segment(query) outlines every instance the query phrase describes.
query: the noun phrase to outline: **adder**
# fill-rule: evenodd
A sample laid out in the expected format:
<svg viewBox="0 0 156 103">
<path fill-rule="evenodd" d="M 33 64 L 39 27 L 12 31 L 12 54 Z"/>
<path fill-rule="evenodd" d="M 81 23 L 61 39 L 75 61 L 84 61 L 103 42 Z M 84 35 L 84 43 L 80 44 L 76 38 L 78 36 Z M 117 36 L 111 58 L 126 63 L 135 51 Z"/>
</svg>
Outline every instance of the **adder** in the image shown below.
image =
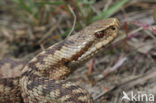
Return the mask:
<svg viewBox="0 0 156 103">
<path fill-rule="evenodd" d="M 93 99 L 86 89 L 82 88 L 77 84 L 66 79 L 67 76 L 77 69 L 77 65 L 83 64 L 90 58 L 102 50 L 116 38 L 119 30 L 119 21 L 115 18 L 109 18 L 103 20 L 97 21 L 82 30 L 74 35 L 72 35 L 61 41 L 51 46 L 40 53 L 31 60 L 27 62 L 19 60 L 8 58 L 2 59 L 0 62 L 0 103 L 93 103 Z M 4 71 L 7 70 L 15 71 L 12 74 L 19 71 L 20 75 L 14 76 L 4 75 Z"/>
</svg>

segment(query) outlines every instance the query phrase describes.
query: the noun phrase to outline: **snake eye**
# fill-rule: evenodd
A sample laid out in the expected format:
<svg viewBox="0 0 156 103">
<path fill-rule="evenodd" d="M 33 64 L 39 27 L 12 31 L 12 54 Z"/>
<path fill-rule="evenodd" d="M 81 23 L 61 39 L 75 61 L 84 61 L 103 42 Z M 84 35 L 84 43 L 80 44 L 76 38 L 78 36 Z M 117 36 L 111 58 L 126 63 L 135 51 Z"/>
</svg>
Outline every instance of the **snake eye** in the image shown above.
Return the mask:
<svg viewBox="0 0 156 103">
<path fill-rule="evenodd" d="M 103 38 L 104 34 L 104 32 L 103 31 L 99 31 L 95 33 L 95 37 L 98 38 Z"/>
<path fill-rule="evenodd" d="M 111 28 L 113 31 L 116 30 L 116 29 L 113 25 Z"/>
</svg>

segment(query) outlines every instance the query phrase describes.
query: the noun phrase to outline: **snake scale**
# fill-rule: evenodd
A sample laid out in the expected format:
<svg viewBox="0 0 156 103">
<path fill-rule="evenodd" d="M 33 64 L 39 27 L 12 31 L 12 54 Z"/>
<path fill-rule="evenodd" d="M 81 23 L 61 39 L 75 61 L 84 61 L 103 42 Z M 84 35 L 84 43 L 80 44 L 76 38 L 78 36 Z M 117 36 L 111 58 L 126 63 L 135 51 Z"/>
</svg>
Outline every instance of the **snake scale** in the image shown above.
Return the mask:
<svg viewBox="0 0 156 103">
<path fill-rule="evenodd" d="M 119 21 L 115 18 L 110 18 L 98 21 L 97 21 L 82 30 L 74 35 L 72 35 L 61 41 L 51 46 L 40 53 L 31 60 L 27 62 L 20 60 L 5 58 L 0 61 L 0 103 L 93 103 L 93 100 L 88 91 L 78 85 L 78 84 L 65 79 L 68 75 L 72 73 L 77 68 L 76 66 L 83 63 L 103 49 L 106 46 L 111 43 L 111 41 L 115 39 L 118 33 L 119 27 Z M 3 73 L 6 69 L 12 71 L 12 74 L 19 72 L 18 75 L 9 75 Z"/>
</svg>

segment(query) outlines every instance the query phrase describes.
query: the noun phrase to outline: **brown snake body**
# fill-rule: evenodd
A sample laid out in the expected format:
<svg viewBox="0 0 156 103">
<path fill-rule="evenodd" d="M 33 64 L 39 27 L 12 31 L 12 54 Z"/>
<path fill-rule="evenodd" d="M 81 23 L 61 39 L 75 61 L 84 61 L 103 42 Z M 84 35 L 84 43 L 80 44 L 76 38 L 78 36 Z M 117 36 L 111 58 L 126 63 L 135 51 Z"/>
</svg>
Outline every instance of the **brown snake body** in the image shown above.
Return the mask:
<svg viewBox="0 0 156 103">
<path fill-rule="evenodd" d="M 109 44 L 113 40 L 114 40 L 117 35 L 119 27 L 118 20 L 114 18 L 108 18 L 110 19 L 101 20 L 94 23 L 74 35 L 70 36 L 64 40 L 60 42 L 53 45 L 40 53 L 35 57 L 27 63 L 20 61 L 12 62 L 16 60 L 8 59 L 0 61 L 0 76 L 3 75 L 3 69 L 6 68 L 16 69 L 22 73 L 17 76 L 13 76 L 9 77 L 5 76 L 1 76 L 4 78 L 0 78 L 0 103 L 23 103 L 21 102 L 28 103 L 93 103 L 92 98 L 87 91 L 75 83 L 74 83 L 64 79 L 76 69 L 76 65 L 83 63 L 91 57 L 98 53 L 102 48 Z"/>
</svg>

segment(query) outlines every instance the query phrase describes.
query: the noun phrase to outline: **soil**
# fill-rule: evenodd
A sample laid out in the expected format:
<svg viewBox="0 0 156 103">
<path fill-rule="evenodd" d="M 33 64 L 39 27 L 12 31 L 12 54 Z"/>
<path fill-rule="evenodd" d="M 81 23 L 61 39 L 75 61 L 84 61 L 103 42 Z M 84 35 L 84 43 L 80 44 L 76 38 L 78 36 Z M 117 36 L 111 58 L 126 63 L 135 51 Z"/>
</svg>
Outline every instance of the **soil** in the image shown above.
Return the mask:
<svg viewBox="0 0 156 103">
<path fill-rule="evenodd" d="M 88 90 L 94 99 L 96 103 L 156 103 L 156 27 L 154 19 L 154 8 L 156 8 L 156 4 L 155 0 L 136 0 L 134 1 L 130 1 L 122 6 L 119 10 L 112 15 L 112 17 L 116 17 L 119 19 L 121 27 L 119 35 L 117 39 L 113 42 L 111 46 L 107 47 L 104 51 L 89 61 L 88 63 L 77 70 L 68 78 L 73 80 L 77 79 L 81 86 L 82 86 Z M 23 59 L 32 58 L 41 51 L 53 44 L 65 38 L 64 36 L 58 35 L 64 33 L 68 28 L 72 26 L 73 22 L 73 17 L 61 9 L 62 8 L 56 7 L 56 12 L 53 12 L 54 17 L 49 17 L 47 21 L 41 21 L 36 23 L 35 20 L 30 21 L 31 15 L 29 19 L 25 17 L 27 13 L 23 10 L 16 8 L 16 4 L 14 4 L 8 0 L 4 1 L 0 1 L 0 58 L 10 57 Z M 97 13 L 101 12 L 104 8 L 105 10 L 108 5 L 108 7 L 113 4 L 113 1 L 120 1 L 118 0 L 110 0 L 110 2 L 103 0 L 97 0 L 92 6 Z M 125 93 L 129 96 L 130 100 L 121 98 L 126 95 L 123 93 Z M 74 29 L 73 33 L 77 32 L 81 28 L 79 28 L 75 30 Z M 135 99 L 130 97 L 132 97 L 132 92 L 134 96 L 135 94 Z M 82 27 L 88 25 L 82 23 Z M 141 97 L 142 94 L 147 94 L 143 97 Z M 78 21 L 83 22 L 83 21 L 80 20 Z M 148 99 L 147 101 L 144 99 Z M 156 15 L 156 9 L 155 12 Z"/>
</svg>

